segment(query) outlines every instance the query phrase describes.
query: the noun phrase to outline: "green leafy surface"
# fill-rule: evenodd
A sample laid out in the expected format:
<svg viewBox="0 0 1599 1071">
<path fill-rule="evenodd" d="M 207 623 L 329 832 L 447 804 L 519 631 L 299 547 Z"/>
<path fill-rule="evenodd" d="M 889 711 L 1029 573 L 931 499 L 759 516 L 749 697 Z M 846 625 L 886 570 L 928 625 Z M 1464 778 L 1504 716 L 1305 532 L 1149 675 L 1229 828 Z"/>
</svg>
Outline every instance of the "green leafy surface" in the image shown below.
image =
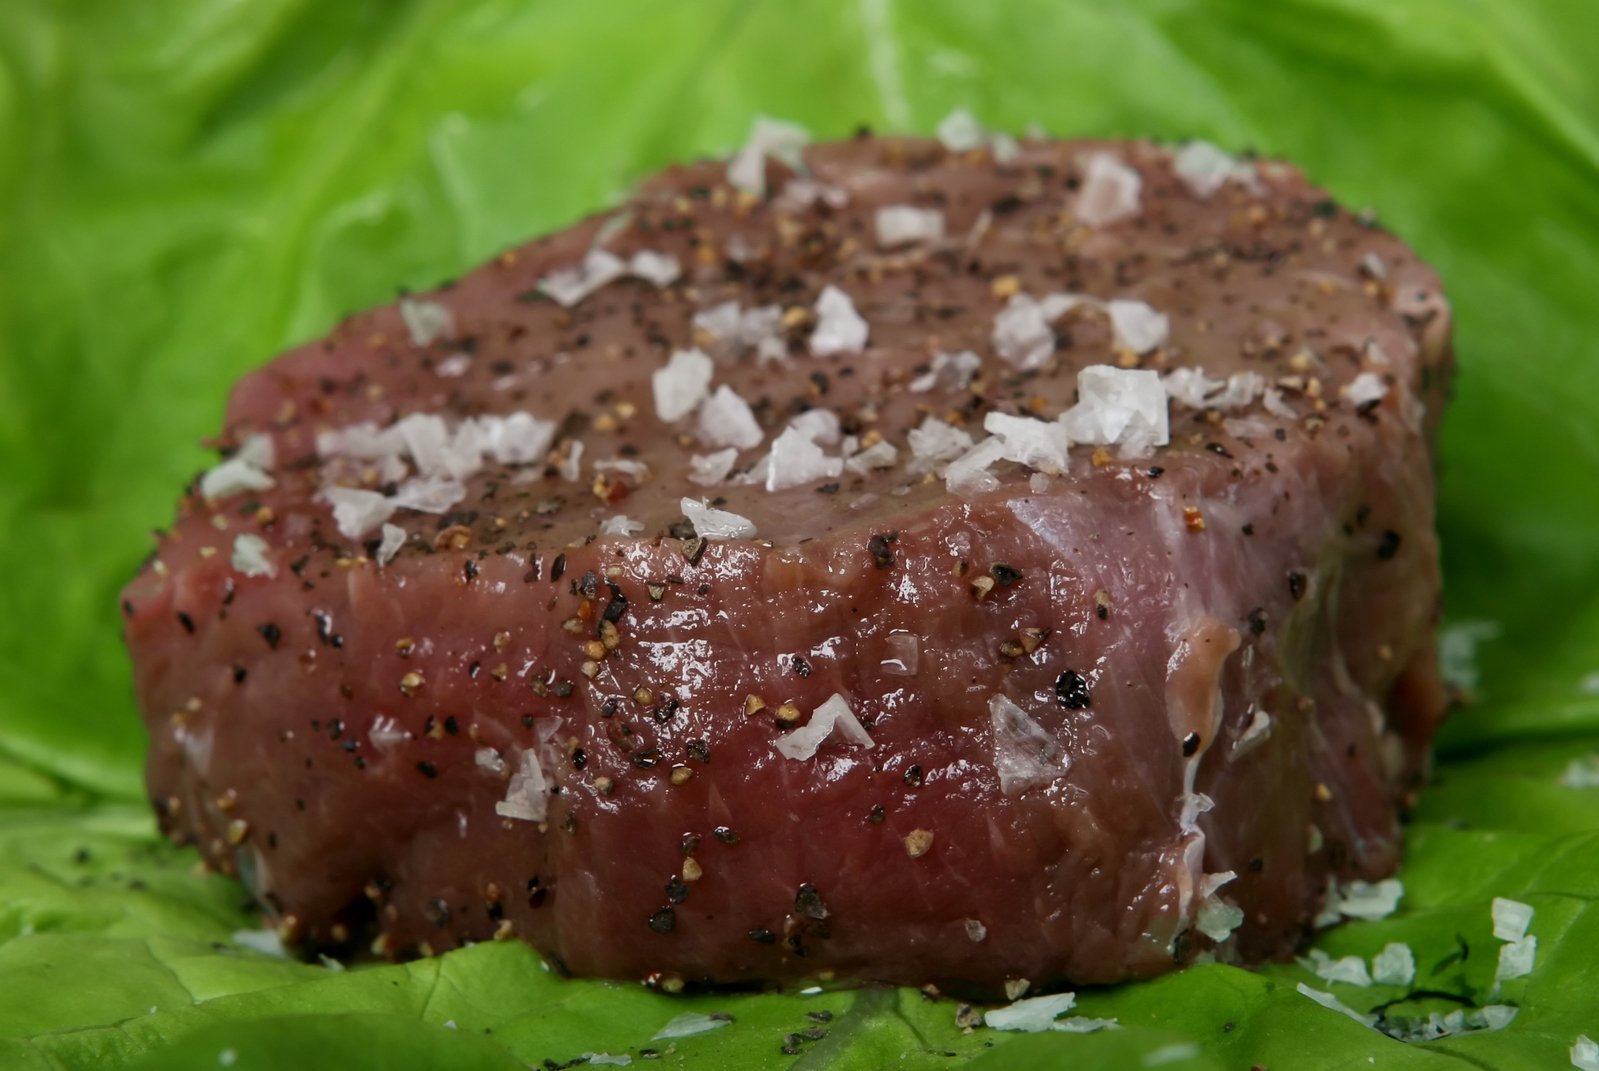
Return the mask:
<svg viewBox="0 0 1599 1071">
<path fill-rule="evenodd" d="M 1599 17 L 1588 0 L 1325 0 L 979 4 L 934 0 L 562 4 L 521 0 L 82 4 L 17 0 L 0 23 L 0 816 L 0 1063 L 10 1068 L 421 1066 L 506 1069 L 604 1051 L 686 1067 L 1331 1068 L 1558 1068 L 1577 1033 L 1599 1034 L 1599 790 L 1563 787 L 1562 771 L 1599 748 L 1599 328 L 1592 310 L 1599 255 Z M 193 856 L 162 845 L 139 798 L 142 746 L 114 604 L 182 482 L 204 465 L 230 381 L 351 311 L 465 270 L 502 248 L 601 206 L 658 164 L 735 147 L 757 112 L 794 118 L 825 137 L 857 126 L 926 131 L 956 105 L 1008 129 L 1036 120 L 1055 133 L 1197 136 L 1295 159 L 1348 203 L 1371 206 L 1443 272 L 1455 305 L 1461 378 L 1444 436 L 1441 510 L 1450 616 L 1476 644 L 1479 702 L 1457 714 L 1442 737 L 1437 777 L 1412 820 L 1400 913 L 1324 934 L 1328 954 L 1372 956 L 1391 940 L 1413 948 L 1426 997 L 1390 1007 L 1391 1016 L 1501 1001 L 1521 1007 L 1508 1029 L 1406 1045 L 1312 1003 L 1294 989 L 1302 981 L 1364 1011 L 1406 998 L 1404 988 L 1326 983 L 1292 964 L 1251 972 L 1216 965 L 1080 997 L 1077 1014 L 1117 1017 L 1122 1030 L 1083 1036 L 960 1032 L 954 1004 L 902 990 L 668 998 L 633 986 L 554 979 L 525 947 L 493 943 L 416 964 L 335 970 L 276 959 L 233 942 L 253 921 L 234 884 L 193 874 Z M 1488 908 L 1495 895 L 1535 906 L 1536 969 L 1491 997 L 1497 949 Z M 670 1042 L 650 1037 L 682 1010 L 730 1013 L 730 1026 Z M 781 1054 L 784 1036 L 820 1025 L 807 1012 L 831 1012 L 826 1036 Z"/>
</svg>

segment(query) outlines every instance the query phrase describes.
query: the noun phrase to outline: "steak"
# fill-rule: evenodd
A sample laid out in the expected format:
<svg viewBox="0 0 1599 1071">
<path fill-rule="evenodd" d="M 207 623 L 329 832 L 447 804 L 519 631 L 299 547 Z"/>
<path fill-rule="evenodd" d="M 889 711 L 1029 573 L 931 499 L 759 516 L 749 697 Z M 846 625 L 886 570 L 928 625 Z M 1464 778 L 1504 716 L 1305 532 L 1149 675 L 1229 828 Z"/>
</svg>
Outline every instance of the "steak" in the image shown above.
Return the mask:
<svg viewBox="0 0 1599 1071">
<path fill-rule="evenodd" d="M 1382 879 L 1401 859 L 1399 812 L 1423 778 L 1444 702 L 1433 647 L 1440 602 L 1431 446 L 1450 371 L 1449 311 L 1434 273 L 1370 218 L 1345 211 L 1288 165 L 1141 142 L 857 139 L 802 148 L 792 128 L 763 123 L 737 159 L 669 168 L 616 209 L 504 254 L 456 283 L 361 314 L 244 378 L 229 400 L 221 463 L 194 483 L 122 603 L 138 698 L 152 738 L 147 782 L 164 831 L 249 888 L 289 945 L 308 952 L 422 955 L 489 938 L 528 940 L 565 972 L 679 984 L 848 977 L 994 993 L 1010 984 L 1105 983 L 1162 973 L 1203 953 L 1239 963 L 1292 954 L 1336 882 Z"/>
</svg>

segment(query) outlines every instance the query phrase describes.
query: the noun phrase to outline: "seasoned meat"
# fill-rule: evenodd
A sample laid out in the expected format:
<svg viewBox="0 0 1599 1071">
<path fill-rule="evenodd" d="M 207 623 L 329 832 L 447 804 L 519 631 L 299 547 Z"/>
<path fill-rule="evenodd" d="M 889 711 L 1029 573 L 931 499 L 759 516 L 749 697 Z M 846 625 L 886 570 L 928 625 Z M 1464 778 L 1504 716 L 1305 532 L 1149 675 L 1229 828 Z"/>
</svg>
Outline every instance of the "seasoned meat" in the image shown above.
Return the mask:
<svg viewBox="0 0 1599 1071">
<path fill-rule="evenodd" d="M 1284 163 L 1233 161 L 1206 147 L 1032 140 L 953 151 L 935 142 L 864 137 L 803 150 L 772 126 L 737 161 L 670 168 L 616 210 L 502 255 L 457 283 L 362 314 L 243 379 L 227 407 L 224 462 L 196 482 L 123 602 L 139 700 L 152 736 L 148 783 L 164 829 L 243 881 L 298 948 L 411 957 L 493 937 L 526 939 L 573 974 L 731 983 L 829 974 L 997 993 L 1007 981 L 1096 983 L 1154 975 L 1205 952 L 1242 963 L 1291 953 L 1335 880 L 1380 879 L 1400 862 L 1399 808 L 1423 778 L 1442 703 L 1432 642 L 1439 602 L 1430 441 L 1450 372 L 1449 314 L 1433 272 L 1372 220 L 1345 212 Z"/>
</svg>

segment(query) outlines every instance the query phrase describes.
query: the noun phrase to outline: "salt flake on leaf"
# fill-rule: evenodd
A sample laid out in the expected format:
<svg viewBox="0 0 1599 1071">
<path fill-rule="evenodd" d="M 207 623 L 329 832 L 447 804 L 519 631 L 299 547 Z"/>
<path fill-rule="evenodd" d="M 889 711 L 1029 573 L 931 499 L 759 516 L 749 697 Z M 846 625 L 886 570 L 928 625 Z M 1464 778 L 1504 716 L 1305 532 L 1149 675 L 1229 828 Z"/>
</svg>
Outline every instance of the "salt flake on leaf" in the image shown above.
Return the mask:
<svg viewBox="0 0 1599 1071">
<path fill-rule="evenodd" d="M 1416 966 L 1413 952 L 1407 944 L 1392 942 L 1385 946 L 1377 956 L 1372 959 L 1371 979 L 1378 984 L 1406 986 L 1413 983 L 1416 971 Z"/>
<path fill-rule="evenodd" d="M 995 1030 L 1035 1033 L 1051 1030 L 1057 1018 L 1075 1005 L 1075 993 L 1061 993 L 1017 1000 L 1008 1006 L 986 1012 L 984 1016 L 985 1025 Z"/>
<path fill-rule="evenodd" d="M 684 1012 L 673 1018 L 653 1036 L 651 1040 L 662 1040 L 693 1036 L 709 1032 L 728 1025 L 733 1021 L 730 1015 L 715 1013 L 709 1015 L 690 1012 Z"/>
<path fill-rule="evenodd" d="M 1331 994 L 1313 989 L 1303 983 L 1299 983 L 1295 986 L 1298 992 L 1326 1008 L 1343 1014 L 1367 1027 L 1374 1027 L 1377 1021 L 1377 1016 L 1367 1014 L 1350 1007 Z"/>
<path fill-rule="evenodd" d="M 1533 907 L 1525 903 L 1495 896 L 1491 904 L 1491 914 L 1494 926 L 1494 935 L 1497 939 L 1505 941 L 1515 941 L 1525 937 L 1535 912 Z"/>
</svg>

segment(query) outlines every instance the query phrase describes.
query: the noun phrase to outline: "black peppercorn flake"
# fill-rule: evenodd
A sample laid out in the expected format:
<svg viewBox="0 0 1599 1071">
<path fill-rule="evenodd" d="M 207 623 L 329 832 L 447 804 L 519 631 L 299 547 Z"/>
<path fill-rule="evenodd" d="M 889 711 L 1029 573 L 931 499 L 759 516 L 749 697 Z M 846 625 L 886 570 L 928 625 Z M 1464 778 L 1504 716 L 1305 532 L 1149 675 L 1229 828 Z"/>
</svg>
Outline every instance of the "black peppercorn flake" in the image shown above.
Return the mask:
<svg viewBox="0 0 1599 1071">
<path fill-rule="evenodd" d="M 1058 701 L 1068 709 L 1085 709 L 1091 705 L 1091 698 L 1087 680 L 1075 670 L 1067 669 L 1058 676 L 1055 685 L 1055 690 Z"/>
</svg>

